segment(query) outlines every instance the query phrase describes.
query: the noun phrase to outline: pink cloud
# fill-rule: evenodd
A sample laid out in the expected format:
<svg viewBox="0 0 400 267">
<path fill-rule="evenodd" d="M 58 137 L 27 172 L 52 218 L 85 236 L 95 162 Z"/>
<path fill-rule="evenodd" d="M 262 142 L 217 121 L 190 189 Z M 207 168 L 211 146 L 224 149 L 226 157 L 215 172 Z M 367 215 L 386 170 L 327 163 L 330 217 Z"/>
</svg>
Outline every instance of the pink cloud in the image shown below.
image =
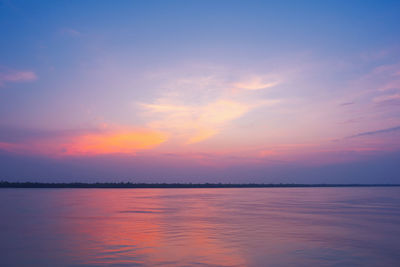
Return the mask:
<svg viewBox="0 0 400 267">
<path fill-rule="evenodd" d="M 400 94 L 394 94 L 390 95 L 385 95 L 379 96 L 373 99 L 374 102 L 384 102 L 394 100 L 399 100 L 400 98 Z"/>
<path fill-rule="evenodd" d="M 13 82 L 28 82 L 37 80 L 37 78 L 36 74 L 32 71 L 13 71 L 7 70 L 9 71 L 0 72 L 0 86 L 6 83 Z"/>
</svg>

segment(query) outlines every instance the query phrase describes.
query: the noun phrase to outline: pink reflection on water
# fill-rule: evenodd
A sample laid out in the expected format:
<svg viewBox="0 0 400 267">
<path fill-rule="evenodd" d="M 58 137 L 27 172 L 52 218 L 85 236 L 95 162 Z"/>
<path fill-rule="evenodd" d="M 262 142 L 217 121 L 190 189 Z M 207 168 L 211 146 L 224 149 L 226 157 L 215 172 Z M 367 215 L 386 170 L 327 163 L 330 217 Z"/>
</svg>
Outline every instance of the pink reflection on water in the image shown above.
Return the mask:
<svg viewBox="0 0 400 267">
<path fill-rule="evenodd" d="M 185 195 L 183 191 L 170 192 L 155 189 L 149 190 L 143 190 L 117 190 L 110 194 L 110 190 L 98 190 L 82 192 L 77 191 L 73 193 L 77 199 L 87 198 L 88 202 L 64 218 L 66 221 L 73 220 L 74 224 L 63 224 L 59 227 L 66 227 L 65 231 L 77 236 L 82 241 L 77 249 L 77 255 L 87 264 L 93 265 L 124 264 L 166 265 L 187 264 L 195 262 L 201 264 L 221 266 L 240 266 L 245 265 L 245 261 L 241 255 L 239 248 L 232 247 L 229 243 L 229 238 L 219 238 L 216 231 L 219 226 L 212 222 L 212 218 L 218 218 L 218 208 L 212 206 L 208 201 L 185 201 Z M 193 192 L 197 194 L 203 195 L 207 190 L 200 189 Z M 173 193 L 179 193 L 177 198 Z"/>
<path fill-rule="evenodd" d="M 0 207 L 2 218 L 0 226 L 3 230 L 0 244 L 3 264 L 7 266 L 108 266 L 113 265 L 122 266 L 271 266 L 330 266 L 334 265 L 357 266 L 396 266 L 400 259 L 398 252 L 400 231 L 400 188 L 269 188 L 263 189 L 71 189 L 49 190 L 3 190 L 0 199 L 1 203 L 10 203 Z"/>
</svg>

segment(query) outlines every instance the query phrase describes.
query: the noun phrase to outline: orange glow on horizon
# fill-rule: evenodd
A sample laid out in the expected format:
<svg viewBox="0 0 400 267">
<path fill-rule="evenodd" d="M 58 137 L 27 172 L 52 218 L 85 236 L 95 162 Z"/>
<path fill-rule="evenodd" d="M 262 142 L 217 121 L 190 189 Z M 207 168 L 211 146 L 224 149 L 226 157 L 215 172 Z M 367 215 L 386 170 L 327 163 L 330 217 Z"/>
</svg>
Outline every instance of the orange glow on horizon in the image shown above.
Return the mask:
<svg viewBox="0 0 400 267">
<path fill-rule="evenodd" d="M 127 132 L 122 132 L 106 134 L 90 134 L 77 137 L 71 145 L 67 145 L 65 154 L 70 155 L 86 155 L 105 154 L 130 153 L 134 154 L 138 150 L 152 148 L 166 141 L 166 135 L 157 132 L 145 131 L 125 131 Z"/>
<path fill-rule="evenodd" d="M 113 154 L 134 154 L 139 150 L 150 149 L 166 141 L 167 137 L 163 133 L 147 130 L 120 130 L 98 133 L 84 134 L 51 139 L 42 139 L 20 143 L 14 143 L 0 142 L 0 149 L 20 154 L 39 154 L 53 156 L 71 156 L 90 155 Z"/>
</svg>

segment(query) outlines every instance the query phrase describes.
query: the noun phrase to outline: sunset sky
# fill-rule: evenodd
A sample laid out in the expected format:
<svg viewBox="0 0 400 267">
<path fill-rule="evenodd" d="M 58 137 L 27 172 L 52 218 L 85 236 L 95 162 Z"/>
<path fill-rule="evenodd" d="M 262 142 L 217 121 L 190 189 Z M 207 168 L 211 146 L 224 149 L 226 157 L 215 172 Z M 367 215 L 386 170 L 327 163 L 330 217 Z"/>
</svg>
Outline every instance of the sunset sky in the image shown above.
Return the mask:
<svg viewBox="0 0 400 267">
<path fill-rule="evenodd" d="M 178 182 L 353 183 L 400 183 L 400 1 L 17 1 L 7 0 L 0 3 L 0 180 L 60 182 L 87 181 Z"/>
</svg>

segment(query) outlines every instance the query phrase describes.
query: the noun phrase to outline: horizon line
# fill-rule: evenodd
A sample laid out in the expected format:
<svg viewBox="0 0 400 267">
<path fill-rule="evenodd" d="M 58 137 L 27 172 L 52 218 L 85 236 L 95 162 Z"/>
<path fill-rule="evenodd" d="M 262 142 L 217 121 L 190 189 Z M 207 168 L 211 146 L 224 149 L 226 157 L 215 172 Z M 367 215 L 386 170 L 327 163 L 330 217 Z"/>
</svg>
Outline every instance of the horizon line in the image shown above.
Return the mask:
<svg viewBox="0 0 400 267">
<path fill-rule="evenodd" d="M 368 184 L 350 183 L 346 184 L 312 183 L 309 184 L 305 183 L 206 183 L 150 183 L 118 182 L 92 182 L 88 183 L 84 182 L 18 182 L 0 181 L 0 188 L 102 188 L 106 189 L 119 188 L 277 188 L 320 187 L 393 187 L 400 186 L 400 184 Z"/>
</svg>

